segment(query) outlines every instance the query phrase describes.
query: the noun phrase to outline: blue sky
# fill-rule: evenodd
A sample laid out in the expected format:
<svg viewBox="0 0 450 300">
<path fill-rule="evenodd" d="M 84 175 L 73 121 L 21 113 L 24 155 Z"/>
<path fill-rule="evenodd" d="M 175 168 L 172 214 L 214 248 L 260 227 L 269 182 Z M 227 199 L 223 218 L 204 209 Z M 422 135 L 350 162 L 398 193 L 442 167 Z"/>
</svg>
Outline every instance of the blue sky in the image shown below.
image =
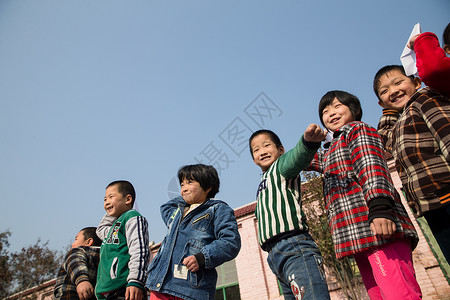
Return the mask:
<svg viewBox="0 0 450 300">
<path fill-rule="evenodd" d="M 2 207 L 0 214 L 0 231 L 11 230 L 11 251 L 36 243 L 38 238 L 49 243 L 50 249 L 61 250 L 71 243 L 81 227 L 97 225 L 104 213 L 103 206 L 104 189 L 109 182 L 119 179 L 129 179 L 136 187 L 139 211 L 147 218 L 150 225 L 150 240 L 160 242 L 166 233 L 158 208 L 179 190 L 173 180 L 180 166 L 200 162 L 214 164 L 220 169 L 221 191 L 217 196 L 236 208 L 253 201 L 261 173 L 251 160 L 245 141 L 251 132 L 262 127 L 271 129 L 278 133 L 287 149 L 293 147 L 309 123 L 320 123 L 317 111 L 318 101 L 325 92 L 336 89 L 348 91 L 359 97 L 363 107 L 363 121 L 375 127 L 382 112 L 371 89 L 373 76 L 383 65 L 400 63 L 399 57 L 414 25 L 420 21 L 423 31 L 433 31 L 440 37 L 449 20 L 450 4 L 449 0 L 369 1 L 270 1 L 262 0 L 240 1 L 162 1 L 50 0 L 32 1 L 2 0 L 0 5 L 0 188 Z"/>
</svg>

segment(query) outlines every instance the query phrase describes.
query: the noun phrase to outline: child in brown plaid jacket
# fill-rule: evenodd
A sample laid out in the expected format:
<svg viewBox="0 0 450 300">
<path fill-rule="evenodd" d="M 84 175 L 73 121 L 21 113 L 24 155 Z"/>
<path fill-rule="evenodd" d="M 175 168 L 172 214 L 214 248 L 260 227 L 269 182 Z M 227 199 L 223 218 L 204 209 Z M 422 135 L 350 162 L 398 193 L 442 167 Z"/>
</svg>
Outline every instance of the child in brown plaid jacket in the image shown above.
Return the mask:
<svg viewBox="0 0 450 300">
<path fill-rule="evenodd" d="M 379 100 L 379 105 L 383 107 L 383 113 L 378 126 L 378 131 L 383 140 L 386 150 L 392 154 L 405 191 L 408 203 L 417 217 L 424 216 L 428 223 L 446 259 L 450 263 L 450 99 L 443 95 L 429 88 L 424 88 L 417 92 L 421 85 L 420 79 L 406 76 L 402 66 L 385 66 L 376 73 L 374 80 L 374 91 Z"/>
</svg>

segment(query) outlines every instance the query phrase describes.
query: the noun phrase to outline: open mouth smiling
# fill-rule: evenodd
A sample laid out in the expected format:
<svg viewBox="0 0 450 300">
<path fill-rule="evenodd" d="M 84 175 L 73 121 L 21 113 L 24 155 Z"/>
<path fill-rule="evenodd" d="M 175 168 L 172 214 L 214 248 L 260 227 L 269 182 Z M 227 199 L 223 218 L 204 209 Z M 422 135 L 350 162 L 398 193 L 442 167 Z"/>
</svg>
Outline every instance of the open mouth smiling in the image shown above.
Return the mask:
<svg viewBox="0 0 450 300">
<path fill-rule="evenodd" d="M 392 103 L 395 103 L 402 99 L 403 99 L 404 95 L 403 93 L 403 95 L 399 95 L 397 96 L 392 99 L 391 100 Z"/>
</svg>

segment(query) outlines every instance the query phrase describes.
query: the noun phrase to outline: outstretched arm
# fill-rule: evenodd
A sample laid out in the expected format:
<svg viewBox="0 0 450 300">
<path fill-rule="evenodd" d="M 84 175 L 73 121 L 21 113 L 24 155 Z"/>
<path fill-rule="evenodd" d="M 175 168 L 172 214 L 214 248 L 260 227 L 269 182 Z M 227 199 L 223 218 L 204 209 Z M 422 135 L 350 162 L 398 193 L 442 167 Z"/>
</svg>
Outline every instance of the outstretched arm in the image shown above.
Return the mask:
<svg viewBox="0 0 450 300">
<path fill-rule="evenodd" d="M 278 166 L 280 172 L 284 177 L 289 178 L 293 178 L 297 176 L 300 172 L 308 167 L 317 151 L 320 146 L 320 142 L 324 140 L 326 136 L 325 131 L 321 129 L 318 125 L 314 124 L 310 124 L 301 138 L 295 147 L 284 154 L 279 158 Z"/>
</svg>

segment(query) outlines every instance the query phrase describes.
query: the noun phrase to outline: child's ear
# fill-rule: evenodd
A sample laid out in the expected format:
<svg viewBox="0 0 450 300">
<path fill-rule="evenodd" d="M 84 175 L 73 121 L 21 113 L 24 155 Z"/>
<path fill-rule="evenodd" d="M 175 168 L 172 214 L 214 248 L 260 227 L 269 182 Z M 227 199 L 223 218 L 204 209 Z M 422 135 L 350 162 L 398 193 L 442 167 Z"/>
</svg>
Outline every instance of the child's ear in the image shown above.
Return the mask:
<svg viewBox="0 0 450 300">
<path fill-rule="evenodd" d="M 415 77 L 413 81 L 416 91 L 420 89 L 422 84 L 421 79 L 419 77 Z"/>
<path fill-rule="evenodd" d="M 279 149 L 281 153 L 282 154 L 286 153 L 285 152 L 283 145 L 282 144 L 279 148 Z"/>
<path fill-rule="evenodd" d="M 93 238 L 88 238 L 86 241 L 86 246 L 92 246 L 94 241 Z"/>
<path fill-rule="evenodd" d="M 379 100 L 378 101 L 378 105 L 382 107 L 383 108 L 385 108 L 384 105 L 383 101 Z"/>
<path fill-rule="evenodd" d="M 131 204 L 132 202 L 132 196 L 129 194 L 127 194 L 126 198 L 126 202 L 124 203 L 128 204 Z"/>
<path fill-rule="evenodd" d="M 450 55 L 450 45 L 445 45 L 443 48 L 445 53 Z"/>
</svg>

